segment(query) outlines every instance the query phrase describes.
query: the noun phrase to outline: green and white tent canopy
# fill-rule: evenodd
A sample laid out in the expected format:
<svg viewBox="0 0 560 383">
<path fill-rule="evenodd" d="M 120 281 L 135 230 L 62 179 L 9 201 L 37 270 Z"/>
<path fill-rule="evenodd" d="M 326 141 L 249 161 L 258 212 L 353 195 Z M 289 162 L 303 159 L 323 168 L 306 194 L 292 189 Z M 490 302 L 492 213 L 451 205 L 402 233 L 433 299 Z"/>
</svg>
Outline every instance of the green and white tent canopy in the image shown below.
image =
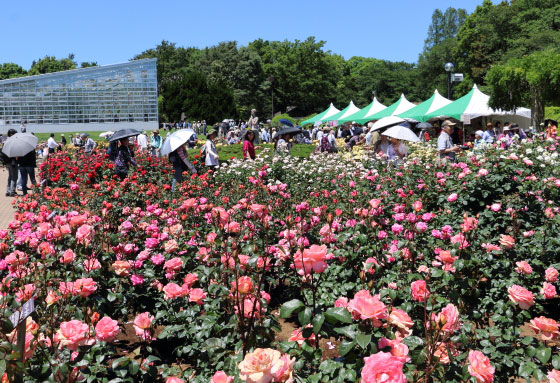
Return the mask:
<svg viewBox="0 0 560 383">
<path fill-rule="evenodd" d="M 317 122 L 321 122 L 325 118 L 327 118 L 335 114 L 341 112 L 335 107 L 334 106 L 332 102 L 329 107 L 327 109 L 320 113 L 302 122 L 302 126 L 308 124 L 314 124 Z"/>
<path fill-rule="evenodd" d="M 326 118 L 322 118 L 323 123 L 324 122 L 331 121 L 337 121 L 355 113 L 359 111 L 360 109 L 354 105 L 353 101 L 350 101 L 350 102 L 347 107 L 342 110 L 339 112 L 331 116 Z"/>
<path fill-rule="evenodd" d="M 355 113 L 343 118 L 339 118 L 339 123 L 354 121 L 358 122 L 361 120 L 365 120 L 369 121 L 368 117 L 386 108 L 386 106 L 382 104 L 378 101 L 376 97 L 374 97 L 374 100 L 367 106 L 360 110 Z"/>
<path fill-rule="evenodd" d="M 470 124 L 472 119 L 479 117 L 490 116 L 516 116 L 520 118 L 531 119 L 531 111 L 526 108 L 519 108 L 515 111 L 507 111 L 495 110 L 489 107 L 488 103 L 490 96 L 482 93 L 475 84 L 470 92 L 464 96 L 439 109 L 433 111 L 425 115 L 426 120 L 433 119 L 453 118 L 466 124 Z"/>
<path fill-rule="evenodd" d="M 452 101 L 440 95 L 437 89 L 436 89 L 431 97 L 427 100 L 400 114 L 399 113 L 399 117 L 409 120 L 412 120 L 422 122 L 427 121 L 426 115 L 447 105 L 451 103 Z"/>
<path fill-rule="evenodd" d="M 396 102 L 384 109 L 376 113 L 365 118 L 360 120 L 356 119 L 355 121 L 362 124 L 372 120 L 378 120 L 384 117 L 401 114 L 414 107 L 416 105 L 407 100 L 403 93 L 401 96 Z"/>
</svg>

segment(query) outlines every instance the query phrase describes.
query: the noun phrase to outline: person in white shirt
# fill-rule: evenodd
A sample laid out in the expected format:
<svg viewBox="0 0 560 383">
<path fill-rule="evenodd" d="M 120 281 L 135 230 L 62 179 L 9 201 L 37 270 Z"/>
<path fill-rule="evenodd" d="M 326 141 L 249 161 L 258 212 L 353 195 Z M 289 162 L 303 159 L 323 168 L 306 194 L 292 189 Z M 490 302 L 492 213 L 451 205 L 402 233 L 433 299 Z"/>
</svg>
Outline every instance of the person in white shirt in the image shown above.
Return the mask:
<svg viewBox="0 0 560 383">
<path fill-rule="evenodd" d="M 51 133 L 49 139 L 47 140 L 48 152 L 50 153 L 54 153 L 56 149 L 59 145 L 55 140 L 54 137 L 54 133 Z"/>
<path fill-rule="evenodd" d="M 213 141 L 217 136 L 216 130 L 212 128 L 207 131 L 207 138 L 206 142 L 204 146 L 205 158 L 205 165 L 212 168 L 219 166 L 218 153 L 215 145 Z"/>
<path fill-rule="evenodd" d="M 137 137 L 137 144 L 140 149 L 142 152 L 146 152 L 148 147 L 148 140 L 147 136 L 144 131 Z"/>
<path fill-rule="evenodd" d="M 329 134 L 328 135 L 328 139 L 331 150 L 331 152 L 336 152 L 338 151 L 336 143 L 336 138 L 333 130 L 330 130 Z"/>
<path fill-rule="evenodd" d="M 319 146 L 320 145 L 322 137 L 324 133 L 322 128 L 318 129 L 318 130 L 316 134 L 316 138 L 319 142 Z"/>
</svg>

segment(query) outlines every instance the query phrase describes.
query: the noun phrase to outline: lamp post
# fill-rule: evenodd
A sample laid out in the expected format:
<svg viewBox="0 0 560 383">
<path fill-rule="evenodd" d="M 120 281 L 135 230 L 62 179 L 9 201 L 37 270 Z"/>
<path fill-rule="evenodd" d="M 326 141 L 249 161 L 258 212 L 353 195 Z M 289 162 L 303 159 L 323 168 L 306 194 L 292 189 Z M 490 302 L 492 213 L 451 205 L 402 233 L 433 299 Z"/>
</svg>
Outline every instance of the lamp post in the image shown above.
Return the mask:
<svg viewBox="0 0 560 383">
<path fill-rule="evenodd" d="M 448 99 L 451 99 L 451 79 L 452 73 L 454 69 L 454 64 L 450 62 L 447 62 L 444 67 L 446 72 L 448 73 Z"/>
</svg>

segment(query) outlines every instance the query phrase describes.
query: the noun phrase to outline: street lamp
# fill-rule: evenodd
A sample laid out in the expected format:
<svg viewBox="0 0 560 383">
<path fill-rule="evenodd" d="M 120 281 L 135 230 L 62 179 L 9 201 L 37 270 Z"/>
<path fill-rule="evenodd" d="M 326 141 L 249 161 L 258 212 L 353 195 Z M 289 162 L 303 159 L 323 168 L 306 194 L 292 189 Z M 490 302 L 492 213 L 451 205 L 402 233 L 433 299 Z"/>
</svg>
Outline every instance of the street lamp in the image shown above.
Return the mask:
<svg viewBox="0 0 560 383">
<path fill-rule="evenodd" d="M 448 99 L 451 99 L 451 79 L 452 73 L 454 69 L 454 64 L 450 62 L 447 62 L 444 67 L 446 72 L 448 73 Z"/>
</svg>

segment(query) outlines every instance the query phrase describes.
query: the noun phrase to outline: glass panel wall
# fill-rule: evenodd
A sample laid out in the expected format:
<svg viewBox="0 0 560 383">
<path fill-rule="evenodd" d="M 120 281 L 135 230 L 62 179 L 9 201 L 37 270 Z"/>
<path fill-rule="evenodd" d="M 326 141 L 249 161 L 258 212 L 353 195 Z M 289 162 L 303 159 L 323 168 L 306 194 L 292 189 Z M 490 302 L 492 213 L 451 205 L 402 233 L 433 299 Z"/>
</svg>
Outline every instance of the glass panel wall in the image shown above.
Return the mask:
<svg viewBox="0 0 560 383">
<path fill-rule="evenodd" d="M 157 82 L 156 59 L 146 59 L 113 65 L 87 68 L 0 81 L 0 124 L 20 124 L 23 120 L 30 124 L 112 123 L 117 122 L 158 122 L 157 99 Z"/>
</svg>

